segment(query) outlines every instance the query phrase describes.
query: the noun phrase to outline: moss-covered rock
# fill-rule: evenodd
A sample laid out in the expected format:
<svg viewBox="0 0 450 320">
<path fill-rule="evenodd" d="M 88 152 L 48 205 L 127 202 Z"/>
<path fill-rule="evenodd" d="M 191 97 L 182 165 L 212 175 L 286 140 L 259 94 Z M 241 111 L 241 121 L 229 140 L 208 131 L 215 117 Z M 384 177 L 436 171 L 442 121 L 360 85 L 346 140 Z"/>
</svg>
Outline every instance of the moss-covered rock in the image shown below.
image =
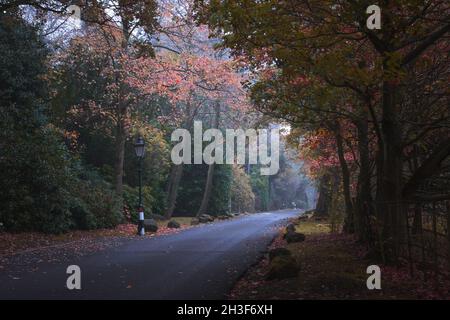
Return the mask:
<svg viewBox="0 0 450 320">
<path fill-rule="evenodd" d="M 291 252 L 286 248 L 280 247 L 281 248 L 276 248 L 269 251 L 269 260 L 271 261 L 275 258 L 281 256 L 291 256 Z"/>
<path fill-rule="evenodd" d="M 150 232 L 157 232 L 158 228 L 158 226 L 155 220 L 153 219 L 145 219 L 144 221 L 144 225 L 145 231 Z"/>
<path fill-rule="evenodd" d="M 296 230 L 296 226 L 292 223 L 291 223 L 287 225 L 286 230 L 288 233 L 291 232 L 295 232 Z"/>
<path fill-rule="evenodd" d="M 299 269 L 298 265 L 295 259 L 291 256 L 281 255 L 283 256 L 278 256 L 273 259 L 270 263 L 269 270 L 266 276 L 266 280 L 283 279 L 296 277 L 298 273 Z"/>
<path fill-rule="evenodd" d="M 303 242 L 305 240 L 305 236 L 303 233 L 299 233 L 294 231 L 289 231 L 284 235 L 284 239 L 289 243 L 299 242 Z"/>
<path fill-rule="evenodd" d="M 205 223 L 212 222 L 214 221 L 214 217 L 211 216 L 207 214 L 203 214 L 199 216 L 198 219 L 200 223 Z"/>
<path fill-rule="evenodd" d="M 180 223 L 176 222 L 178 221 L 172 220 L 168 222 L 167 227 L 173 229 L 177 229 L 181 227 Z"/>
</svg>

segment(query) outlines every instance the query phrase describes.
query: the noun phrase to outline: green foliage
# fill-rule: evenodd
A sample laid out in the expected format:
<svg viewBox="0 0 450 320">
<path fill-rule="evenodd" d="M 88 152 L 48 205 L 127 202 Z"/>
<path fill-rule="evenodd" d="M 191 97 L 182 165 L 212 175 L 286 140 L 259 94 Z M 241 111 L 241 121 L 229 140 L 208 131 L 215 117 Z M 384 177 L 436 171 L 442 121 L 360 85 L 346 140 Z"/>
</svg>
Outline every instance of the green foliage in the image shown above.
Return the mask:
<svg viewBox="0 0 450 320">
<path fill-rule="evenodd" d="M 162 215 L 165 211 L 166 197 L 164 188 L 168 173 L 170 161 L 169 157 L 170 153 L 169 144 L 164 135 L 162 130 L 157 127 L 144 122 L 141 122 L 136 126 L 140 128 L 139 132 L 132 132 L 132 136 L 139 135 L 143 137 L 146 143 L 146 151 L 144 159 L 142 161 L 142 183 L 145 190 L 147 190 L 149 199 L 151 198 L 145 206 L 146 212 L 151 212 Z M 124 182 L 133 188 L 139 187 L 139 178 L 138 174 L 139 160 L 136 156 L 134 150 L 133 141 L 130 139 L 126 145 L 125 154 Z M 135 117 L 145 117 L 146 113 L 144 109 L 141 114 Z M 133 202 L 132 208 L 136 207 L 137 202 Z"/>
<path fill-rule="evenodd" d="M 231 188 L 231 192 L 232 212 L 253 212 L 255 209 L 255 196 L 252 189 L 250 178 L 244 171 L 241 167 L 235 166 L 232 168 L 233 178 Z"/>
<path fill-rule="evenodd" d="M 0 219 L 8 230 L 18 231 L 23 230 L 36 230 L 51 233 L 58 233 L 68 230 L 72 225 L 70 218 L 70 207 L 68 185 L 73 178 L 68 159 L 67 151 L 61 141 L 53 130 L 44 128 L 35 130 L 31 135 L 27 134 L 23 135 L 17 132 L 14 141 L 3 145 L 3 155 L 0 164 L 4 171 L 0 186 L 1 191 L 0 202 L 1 212 Z"/>
<path fill-rule="evenodd" d="M 124 185 L 123 195 L 123 199 L 125 208 L 127 214 L 127 218 L 131 221 L 135 223 L 137 222 L 139 218 L 137 209 L 139 204 L 139 188 L 137 187 L 134 188 L 127 185 Z M 142 203 L 145 213 L 151 213 L 155 202 L 153 195 L 152 190 L 149 186 L 142 186 Z"/>
<path fill-rule="evenodd" d="M 194 216 L 199 208 L 201 202 L 206 179 L 207 171 L 207 166 L 203 165 L 188 165 L 184 167 L 183 174 L 180 184 L 175 211 L 174 211 L 176 215 L 185 216 Z"/>
<path fill-rule="evenodd" d="M 270 185 L 268 176 L 264 176 L 260 175 L 260 169 L 258 165 L 254 165 L 251 169 L 251 175 L 250 173 L 252 189 L 255 195 L 255 211 L 266 211 L 268 208 L 270 194 L 269 193 Z"/>
<path fill-rule="evenodd" d="M 194 216 L 199 209 L 202 199 L 206 181 L 208 166 L 206 165 L 186 165 L 184 169 L 183 174 L 178 192 L 177 204 L 174 212 L 176 215 L 185 216 Z M 232 176 L 230 165 L 215 165 L 213 180 L 213 185 L 210 200 L 208 204 L 207 213 L 211 215 L 218 215 L 223 214 L 229 211 L 229 200 Z"/>
<path fill-rule="evenodd" d="M 79 164 L 75 170 L 78 174 L 77 178 L 70 187 L 71 195 L 71 207 L 72 219 L 74 222 L 74 227 L 78 229 L 87 229 L 110 228 L 116 226 L 123 221 L 123 214 L 120 202 L 113 191 L 110 183 L 106 182 L 96 170 L 86 168 Z"/>
<path fill-rule="evenodd" d="M 49 94 L 43 77 L 47 71 L 45 67 L 46 51 L 42 41 L 35 30 L 20 19 L 12 16 L 2 15 L 0 19 L 0 53 L 2 60 L 0 67 L 0 102 L 2 109 L 0 116 L 0 141 L 2 177 L 0 181 L 0 220 L 8 231 L 39 231 L 49 233 L 61 233 L 73 228 L 89 229 L 94 228 L 112 227 L 118 224 L 122 219 L 121 209 L 111 188 L 101 177 L 80 165 L 69 152 L 63 141 L 62 133 L 48 121 L 49 108 L 45 102 Z"/>
<path fill-rule="evenodd" d="M 68 199 L 67 185 L 72 178 L 67 151 L 55 129 L 46 123 L 45 110 L 46 87 L 42 78 L 46 70 L 45 65 L 46 51 L 42 41 L 37 35 L 36 30 L 28 26 L 21 19 L 3 14 L 0 19 L 0 54 L 2 61 L 0 68 L 0 104 L 2 108 L 0 115 L 0 141 L 2 177 L 0 184 L 0 220 L 8 230 L 36 230 L 55 233 L 65 231 L 73 225 L 70 219 L 70 204 Z"/>
<path fill-rule="evenodd" d="M 220 215 L 229 212 L 230 191 L 232 180 L 232 167 L 229 165 L 216 165 L 215 167 L 213 179 L 213 186 L 210 200 L 208 206 L 207 213 L 211 215 Z"/>
<path fill-rule="evenodd" d="M 84 163 L 100 169 L 105 179 L 110 182 L 114 182 L 114 171 L 116 155 L 116 143 L 117 115 L 113 107 L 115 102 L 109 98 L 108 87 L 114 83 L 114 79 L 103 76 L 109 66 L 108 52 L 92 52 L 87 44 L 81 41 L 73 41 L 59 65 L 52 70 L 52 82 L 57 95 L 52 101 L 52 106 L 55 122 L 59 122 L 61 127 L 68 132 L 76 132 L 78 136 L 73 151 L 79 154 Z M 134 107 L 129 109 L 131 122 L 125 147 L 125 154 L 123 184 L 130 186 L 124 192 L 126 216 L 135 220 L 137 199 L 137 191 L 130 191 L 139 185 L 138 169 L 139 161 L 135 154 L 133 144 L 135 136 L 139 135 L 143 137 L 146 143 L 146 154 L 142 162 L 142 185 L 148 187 L 149 196 L 151 200 L 145 207 L 146 211 L 150 211 L 161 214 L 165 211 L 165 194 L 164 187 L 168 174 L 170 150 L 165 132 L 159 127 L 159 123 L 154 120 L 156 111 L 160 106 L 155 104 L 151 98 L 132 102 Z"/>
</svg>

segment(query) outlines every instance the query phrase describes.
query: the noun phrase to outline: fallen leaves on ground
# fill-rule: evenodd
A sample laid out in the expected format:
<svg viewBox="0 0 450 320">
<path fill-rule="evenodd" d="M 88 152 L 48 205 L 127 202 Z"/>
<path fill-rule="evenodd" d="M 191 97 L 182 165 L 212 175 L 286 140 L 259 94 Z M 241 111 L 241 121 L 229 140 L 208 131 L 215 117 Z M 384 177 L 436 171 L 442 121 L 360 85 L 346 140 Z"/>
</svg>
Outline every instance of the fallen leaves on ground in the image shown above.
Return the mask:
<svg viewBox="0 0 450 320">
<path fill-rule="evenodd" d="M 9 233 L 0 233 L 0 257 L 3 257 L 35 250 L 40 250 L 44 248 L 49 248 L 57 246 L 64 246 L 72 243 L 76 249 L 78 244 L 80 246 L 89 244 L 90 245 L 98 239 L 114 237 L 137 237 L 137 225 L 128 223 L 119 225 L 112 229 L 84 230 L 75 230 L 64 234 L 56 235 L 52 235 L 35 232 Z M 163 226 L 159 228 L 156 233 L 147 233 L 146 236 L 151 237 L 170 234 L 179 232 L 189 227 L 189 225 L 183 225 L 178 229 L 171 229 Z"/>
<path fill-rule="evenodd" d="M 367 290 L 366 281 L 369 276 L 366 272 L 367 267 L 375 263 L 364 259 L 366 248 L 360 245 L 352 236 L 340 234 L 330 233 L 325 229 L 322 221 L 315 231 L 313 222 L 308 221 L 305 225 L 299 224 L 297 231 L 302 232 L 309 231 L 305 241 L 300 243 L 286 244 L 282 237 L 284 230 L 281 230 L 280 235 L 275 239 L 270 248 L 287 247 L 299 263 L 300 269 L 297 277 L 287 279 L 266 281 L 265 277 L 269 268 L 268 256 L 247 272 L 234 287 L 229 296 L 230 299 L 285 299 L 289 300 L 298 299 L 422 299 L 450 299 L 450 283 L 441 279 L 438 284 L 430 280 L 426 282 L 416 275 L 411 277 L 406 266 L 380 266 L 382 271 L 381 278 L 382 290 Z"/>
</svg>

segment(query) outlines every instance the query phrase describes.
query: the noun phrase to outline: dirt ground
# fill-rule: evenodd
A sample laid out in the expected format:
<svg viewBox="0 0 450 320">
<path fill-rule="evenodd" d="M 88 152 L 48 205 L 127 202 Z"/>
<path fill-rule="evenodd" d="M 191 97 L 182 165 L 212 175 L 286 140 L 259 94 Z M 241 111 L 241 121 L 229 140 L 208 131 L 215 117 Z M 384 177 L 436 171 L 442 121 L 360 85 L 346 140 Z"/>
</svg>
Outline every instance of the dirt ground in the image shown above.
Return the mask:
<svg viewBox="0 0 450 320">
<path fill-rule="evenodd" d="M 307 239 L 303 242 L 288 244 L 281 238 L 284 230 L 280 230 L 280 235 L 270 247 L 288 247 L 298 264 L 299 270 L 297 277 L 280 280 L 265 281 L 265 276 L 269 269 L 269 260 L 267 256 L 257 265 L 248 271 L 236 285 L 230 295 L 230 299 L 299 299 L 304 300 L 339 299 L 450 299 L 450 285 L 441 283 L 439 289 L 432 283 L 425 283 L 418 277 L 411 278 L 406 267 L 381 266 L 381 290 L 368 290 L 366 283 L 367 279 L 370 275 L 366 273 L 367 266 L 375 263 L 364 258 L 367 249 L 358 244 L 352 236 L 330 233 L 329 225 L 325 222 L 308 221 L 301 221 L 297 226 L 297 231 L 305 234 Z"/>
</svg>

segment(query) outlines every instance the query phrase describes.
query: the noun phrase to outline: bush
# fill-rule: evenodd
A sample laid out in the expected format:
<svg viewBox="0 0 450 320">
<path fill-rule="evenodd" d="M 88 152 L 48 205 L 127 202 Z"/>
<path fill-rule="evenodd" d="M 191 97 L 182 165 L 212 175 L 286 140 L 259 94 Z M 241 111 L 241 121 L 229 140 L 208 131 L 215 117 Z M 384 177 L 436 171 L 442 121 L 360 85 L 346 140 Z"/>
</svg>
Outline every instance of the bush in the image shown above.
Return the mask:
<svg viewBox="0 0 450 320">
<path fill-rule="evenodd" d="M 26 142 L 16 144 L 13 148 L 7 148 L 3 149 L 8 156 L 0 160 L 0 164 L 6 170 L 0 183 L 0 220 L 4 225 L 6 230 L 17 232 L 22 231 L 38 231 L 48 233 L 62 233 L 74 228 L 83 229 L 112 228 L 124 220 L 120 202 L 113 191 L 111 185 L 103 180 L 95 171 L 88 170 L 72 159 L 69 153 L 55 130 L 49 127 L 35 131 Z"/>
<path fill-rule="evenodd" d="M 30 230 L 51 233 L 58 233 L 66 231 L 73 226 L 70 209 L 70 194 L 67 190 L 70 183 L 74 178 L 73 173 L 70 168 L 67 151 L 52 128 L 36 129 L 34 134 L 14 145 L 6 144 L 3 150 L 5 156 L 1 161 L 1 166 L 5 170 L 0 185 L 1 192 L 0 199 L 0 219 L 4 224 L 6 229 L 12 231 L 25 231 Z"/>
<path fill-rule="evenodd" d="M 183 170 L 183 174 L 178 191 L 178 195 L 176 203 L 175 214 L 178 216 L 194 216 L 197 212 L 201 204 L 204 192 L 208 169 L 208 165 L 203 164 L 199 165 L 195 165 L 185 166 Z M 229 200 L 232 176 L 230 165 L 216 165 L 214 170 L 213 179 L 213 184 L 207 210 L 206 212 L 211 215 L 215 216 L 227 213 L 229 206 Z"/>
<path fill-rule="evenodd" d="M 84 169 L 78 165 L 78 169 L 80 173 L 79 179 L 72 185 L 71 204 L 71 212 L 75 228 L 80 229 L 88 229 L 111 228 L 116 226 L 123 221 L 123 215 L 120 200 L 112 190 L 112 186 L 108 183 L 94 170 L 90 170 Z"/>
<path fill-rule="evenodd" d="M 74 228 L 84 230 L 95 229 L 97 226 L 94 215 L 91 211 L 87 203 L 79 198 L 73 198 L 71 208 L 72 218 L 74 222 Z"/>
<path fill-rule="evenodd" d="M 45 102 L 48 98 L 48 93 L 43 76 L 46 72 L 47 50 L 37 31 L 26 22 L 14 15 L 2 14 L 0 18 L 0 55 L 2 59 L 0 66 L 0 104 L 2 108 L 0 115 L 0 167 L 2 171 L 2 179 L 0 179 L 0 220 L 4 225 L 6 230 L 15 231 L 33 230 L 54 233 L 64 232 L 72 226 L 68 186 L 73 177 L 70 167 L 69 155 L 56 130 L 47 121 L 48 106 Z"/>
<path fill-rule="evenodd" d="M 127 185 L 124 185 L 123 192 L 123 196 L 124 210 L 126 211 L 127 215 L 126 215 L 129 220 L 134 223 L 137 223 L 139 219 L 137 209 L 139 202 L 139 187 L 133 188 Z M 154 199 L 152 195 L 152 189 L 148 186 L 142 186 L 142 200 L 145 213 L 151 213 L 151 208 L 154 203 Z"/>
<path fill-rule="evenodd" d="M 232 169 L 231 165 L 216 165 L 215 168 L 213 178 L 213 185 L 210 199 L 208 203 L 207 213 L 211 215 L 216 216 L 225 214 L 229 212 L 230 190 L 232 182 Z M 202 195 L 203 197 L 204 188 L 202 190 Z"/>
<path fill-rule="evenodd" d="M 269 176 L 264 176 L 260 175 L 259 171 L 260 169 L 260 165 L 254 165 L 251 170 L 250 179 L 252 187 L 253 192 L 255 196 L 255 211 L 264 211 L 268 210 L 269 198 L 269 191 L 270 185 L 269 180 Z"/>
<path fill-rule="evenodd" d="M 233 166 L 232 172 L 233 176 L 231 191 L 232 211 L 235 212 L 254 212 L 255 208 L 255 196 L 252 189 L 250 178 L 244 171 L 241 167 L 237 166 Z"/>
<path fill-rule="evenodd" d="M 120 201 L 116 195 L 113 191 L 109 191 L 104 189 L 94 188 L 91 193 L 92 197 L 90 198 L 92 201 L 90 204 L 90 211 L 95 220 L 96 228 L 112 228 L 123 222 L 123 214 Z"/>
</svg>

